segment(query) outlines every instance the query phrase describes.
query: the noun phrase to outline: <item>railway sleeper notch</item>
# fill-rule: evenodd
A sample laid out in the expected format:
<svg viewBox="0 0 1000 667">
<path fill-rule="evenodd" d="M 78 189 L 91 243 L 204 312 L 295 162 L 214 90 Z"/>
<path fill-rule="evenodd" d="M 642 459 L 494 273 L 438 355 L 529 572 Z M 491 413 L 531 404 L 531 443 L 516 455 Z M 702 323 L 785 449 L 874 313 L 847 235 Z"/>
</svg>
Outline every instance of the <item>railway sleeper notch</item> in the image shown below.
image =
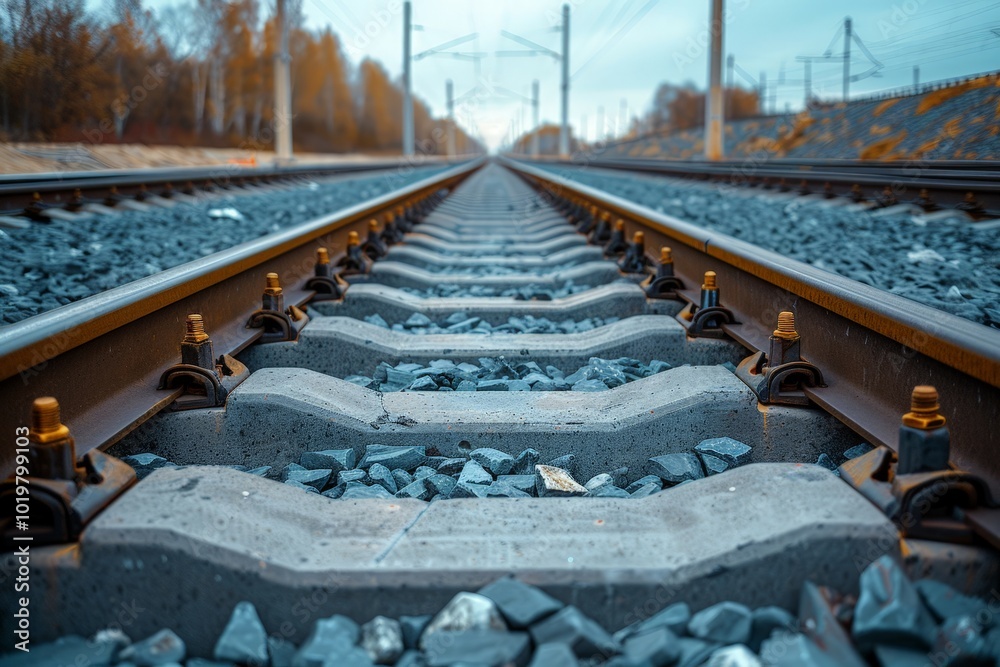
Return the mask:
<svg viewBox="0 0 1000 667">
<path fill-rule="evenodd" d="M 237 359 L 225 354 L 215 358 L 213 344 L 204 327 L 203 317 L 199 314 L 190 314 L 186 321 L 186 332 L 181 344 L 181 362 L 167 369 L 161 376 L 158 389 L 172 391 L 182 388 L 183 392 L 167 409 L 175 411 L 223 406 L 231 391 L 250 375 L 249 369 Z"/>
<path fill-rule="evenodd" d="M 839 473 L 844 480 L 878 507 L 894 522 L 903 537 L 960 544 L 976 545 L 982 543 L 975 530 L 965 519 L 966 511 L 977 508 L 998 508 L 1000 504 L 992 495 L 987 481 L 976 475 L 956 468 L 949 462 L 950 448 L 950 434 L 944 418 L 939 414 L 938 393 L 933 386 L 915 386 L 911 396 L 911 411 L 903 415 L 899 429 L 897 451 L 881 446 L 840 466 Z"/>
</svg>

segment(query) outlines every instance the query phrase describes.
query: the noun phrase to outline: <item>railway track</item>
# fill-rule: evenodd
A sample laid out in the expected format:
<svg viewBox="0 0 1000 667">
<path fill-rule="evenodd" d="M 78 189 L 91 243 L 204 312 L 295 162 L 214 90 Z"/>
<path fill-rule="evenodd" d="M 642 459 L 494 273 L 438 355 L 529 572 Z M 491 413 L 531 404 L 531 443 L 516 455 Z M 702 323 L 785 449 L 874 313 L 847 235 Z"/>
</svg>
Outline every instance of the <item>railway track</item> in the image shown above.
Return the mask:
<svg viewBox="0 0 1000 667">
<path fill-rule="evenodd" d="M 949 210 L 962 210 L 975 220 L 1000 218 L 1000 165 L 990 161 L 886 161 L 778 159 L 765 155 L 711 162 L 640 158 L 609 158 L 583 152 L 577 159 L 569 161 L 542 159 L 540 163 L 567 166 L 587 165 L 593 167 L 680 177 L 736 186 L 833 198 L 841 197 L 874 207 L 911 206 L 926 213 Z"/>
<path fill-rule="evenodd" d="M 167 626 L 185 641 L 188 654 L 218 658 L 226 625 L 267 631 L 298 647 L 301 661 L 318 645 L 345 664 L 369 664 L 351 641 L 324 645 L 319 620 L 337 612 L 362 623 L 379 614 L 402 618 L 363 627 L 361 640 L 400 632 L 399 650 L 419 647 L 432 665 L 479 657 L 492 664 L 544 663 L 542 644 L 566 644 L 575 658 L 610 664 L 701 664 L 715 650 L 744 643 L 772 664 L 894 664 L 883 656 L 935 648 L 912 638 L 928 628 L 892 628 L 869 611 L 877 580 L 930 577 L 983 596 L 1000 577 L 996 422 L 1000 418 L 1000 347 L 997 332 L 692 226 L 516 161 L 465 163 L 383 197 L 0 329 L 0 395 L 6 434 L 31 422 L 35 469 L 32 488 L 33 590 L 46 619 L 34 637 L 95 633 L 133 599 L 152 612 L 130 619 L 127 634 L 141 639 Z M 861 596 L 849 632 L 838 630 L 834 604 L 813 583 Z M 912 608 L 906 583 L 895 583 L 883 604 Z M 796 620 L 767 606 L 798 610 L 800 622 L 785 638 L 766 635 Z M 4 473 L 24 465 L 9 446 L 0 456 Z M 948 618 L 927 621 L 948 639 Z M 681 601 L 700 614 L 677 621 Z M 233 613 L 239 601 L 250 601 L 257 612 Z M 4 525 L 5 540 L 18 533 L 12 517 Z M 545 590 L 517 588 L 504 574 Z M 76 441 L 73 461 L 61 422 Z M 13 504 L 14 483 L 0 497 Z"/>
</svg>

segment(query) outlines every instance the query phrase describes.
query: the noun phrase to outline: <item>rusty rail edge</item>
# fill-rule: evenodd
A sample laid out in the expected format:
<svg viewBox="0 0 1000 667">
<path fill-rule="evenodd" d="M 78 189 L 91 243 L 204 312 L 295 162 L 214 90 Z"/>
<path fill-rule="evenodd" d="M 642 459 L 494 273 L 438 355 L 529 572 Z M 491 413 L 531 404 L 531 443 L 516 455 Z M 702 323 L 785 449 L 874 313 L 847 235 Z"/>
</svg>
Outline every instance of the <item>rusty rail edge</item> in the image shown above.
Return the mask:
<svg viewBox="0 0 1000 667">
<path fill-rule="evenodd" d="M 705 270 L 717 271 L 722 304 L 734 311 L 740 324 L 726 328 L 731 337 L 750 348 L 764 351 L 780 310 L 796 311 L 796 325 L 802 337 L 803 356 L 822 370 L 828 386 L 808 391 L 811 399 L 872 443 L 896 448 L 900 416 L 908 409 L 910 392 L 916 384 L 933 384 L 941 391 L 943 411 L 952 431 L 952 462 L 987 478 L 995 495 L 1000 491 L 1000 430 L 994 427 L 1000 420 L 1000 332 L 838 275 L 826 272 L 736 239 L 704 229 L 524 163 L 502 158 L 501 163 L 552 194 L 580 196 L 624 219 L 629 233 L 639 229 L 645 232 L 647 248 L 657 251 L 660 245 L 672 246 L 676 272 L 690 289 L 697 290 Z"/>
<path fill-rule="evenodd" d="M 214 344 L 215 355 L 235 354 L 254 341 L 259 334 L 243 325 L 259 306 L 266 272 L 277 272 L 285 289 L 286 303 L 303 304 L 312 296 L 300 286 L 313 274 L 316 247 L 327 246 L 333 254 L 343 250 L 349 230 L 363 233 L 372 214 L 459 182 L 483 164 L 482 158 L 452 168 L 408 186 L 333 213 L 15 323 L 0 329 L 0 433 L 14 433 L 13 427 L 27 425 L 32 399 L 49 394 L 59 399 L 64 421 L 73 429 L 78 453 L 109 446 L 173 401 L 174 394 L 155 390 L 160 373 L 179 360 L 179 345 L 187 313 L 201 313 Z M 0 477 L 10 473 L 14 448 L 0 448 Z"/>
</svg>

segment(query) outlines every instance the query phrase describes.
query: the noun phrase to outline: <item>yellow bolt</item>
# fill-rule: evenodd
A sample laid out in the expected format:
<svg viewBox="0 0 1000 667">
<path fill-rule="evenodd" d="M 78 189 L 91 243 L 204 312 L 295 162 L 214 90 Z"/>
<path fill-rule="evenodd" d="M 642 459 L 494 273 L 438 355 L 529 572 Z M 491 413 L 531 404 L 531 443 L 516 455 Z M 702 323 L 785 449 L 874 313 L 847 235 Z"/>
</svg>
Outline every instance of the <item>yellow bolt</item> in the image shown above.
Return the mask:
<svg viewBox="0 0 1000 667">
<path fill-rule="evenodd" d="M 790 311 L 781 311 L 778 316 L 778 320 L 777 329 L 773 331 L 773 337 L 789 340 L 793 340 L 799 337 L 795 327 L 795 322 L 794 313 Z"/>
<path fill-rule="evenodd" d="M 276 296 L 282 294 L 282 289 L 280 285 L 279 278 L 277 273 L 268 273 L 266 276 L 266 286 L 264 294 Z"/>
<path fill-rule="evenodd" d="M 354 231 L 350 231 L 348 236 L 348 240 L 347 242 L 348 246 L 356 246 L 360 244 L 358 232 Z"/>
<path fill-rule="evenodd" d="M 925 430 L 935 429 L 945 425 L 945 418 L 938 413 L 939 407 L 939 396 L 935 387 L 927 385 L 921 385 L 914 388 L 911 395 L 911 411 L 903 416 L 902 423 L 907 426 Z"/>
<path fill-rule="evenodd" d="M 391 223 L 394 219 L 394 215 L 391 211 L 387 211 L 384 215 L 384 219 L 386 223 Z"/>
<path fill-rule="evenodd" d="M 369 230 L 372 231 L 378 231 L 378 221 L 374 218 L 369 221 L 368 226 Z"/>
<path fill-rule="evenodd" d="M 623 231 L 624 229 L 624 220 L 620 218 L 616 220 L 615 225 L 615 229 L 619 231 Z"/>
<path fill-rule="evenodd" d="M 601 220 L 605 222 L 606 222 L 610 220 L 611 216 L 610 212 L 606 211 L 604 211 L 601 215 Z"/>
<path fill-rule="evenodd" d="M 396 215 L 401 217 L 404 213 L 404 206 L 400 205 L 396 207 Z"/>
<path fill-rule="evenodd" d="M 641 231 L 636 231 L 633 236 L 633 243 L 640 245 L 644 244 L 644 233 Z"/>
<path fill-rule="evenodd" d="M 329 264 L 330 262 L 329 254 L 328 249 L 324 247 L 317 248 L 317 263 L 323 265 Z"/>
<path fill-rule="evenodd" d="M 663 246 L 662 248 L 661 246 L 660 264 L 673 264 L 672 255 L 672 251 L 670 247 Z"/>
<path fill-rule="evenodd" d="M 188 314 L 186 321 L 186 331 L 183 342 L 188 343 L 200 343 L 210 339 L 205 330 L 203 318 L 201 314 Z"/>
<path fill-rule="evenodd" d="M 29 437 L 32 442 L 45 444 L 69 437 L 69 429 L 61 423 L 60 414 L 60 407 L 58 401 L 52 397 L 39 397 L 32 403 L 31 426 Z"/>
<path fill-rule="evenodd" d="M 717 290 L 716 277 L 717 277 L 716 272 L 712 271 L 707 271 L 704 275 L 704 282 L 702 286 L 702 290 Z"/>
</svg>

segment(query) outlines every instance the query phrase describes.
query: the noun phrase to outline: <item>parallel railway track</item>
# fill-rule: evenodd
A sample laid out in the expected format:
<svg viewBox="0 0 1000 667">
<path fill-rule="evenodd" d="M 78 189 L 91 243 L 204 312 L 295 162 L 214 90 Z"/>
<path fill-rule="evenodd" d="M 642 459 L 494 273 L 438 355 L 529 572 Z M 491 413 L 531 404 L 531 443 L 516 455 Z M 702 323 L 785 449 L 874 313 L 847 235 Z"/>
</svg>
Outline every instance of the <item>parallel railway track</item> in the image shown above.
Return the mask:
<svg viewBox="0 0 1000 667">
<path fill-rule="evenodd" d="M 508 449 L 530 442 L 546 453 L 574 440 L 595 460 L 578 464 L 587 474 L 644 457 L 658 447 L 674 449 L 683 438 L 728 434 L 755 443 L 755 462 L 803 461 L 810 427 L 831 441 L 860 437 L 877 449 L 842 466 L 840 474 L 891 518 L 903 539 L 959 541 L 974 549 L 1000 548 L 1000 462 L 995 455 L 1000 439 L 1000 333 L 691 225 L 516 160 L 465 163 L 386 196 L 0 329 L 0 390 L 4 433 L 24 424 L 38 396 L 56 396 L 80 454 L 98 450 L 126 456 L 156 445 L 185 465 L 230 462 L 258 466 L 270 457 L 294 462 L 304 448 L 339 442 L 362 452 L 373 443 L 409 446 L 422 437 L 450 457 L 477 445 Z M 370 391 L 313 372 L 343 375 L 357 355 L 370 369 L 379 353 L 395 361 L 468 360 L 500 354 L 555 363 L 648 340 L 670 342 L 680 367 L 603 393 L 559 397 L 534 391 L 490 400 L 481 394 Z M 413 614 L 507 565 L 567 595 L 613 587 L 608 603 L 592 602 L 591 614 L 617 620 L 624 604 L 650 592 L 654 577 L 634 563 L 621 580 L 603 572 L 626 566 L 580 557 L 580 572 L 548 560 L 594 523 L 586 510 L 566 504 L 567 535 L 549 536 L 549 525 L 517 528 L 498 515 L 480 530 L 461 524 L 470 551 L 455 555 L 454 577 L 442 584 L 440 569 L 398 605 Z M 178 412 L 185 387 L 159 388 L 162 374 L 179 361 L 179 338 L 191 313 L 200 313 L 215 353 L 244 361 L 253 375 L 228 390 L 235 403 Z M 551 318 L 621 315 L 622 321 L 591 333 L 481 336 L 407 336 L 344 320 L 378 313 L 394 324 L 416 313 L 438 321 L 448 312 L 462 311 L 497 326 L 498 313 Z M 951 435 L 950 466 L 892 478 L 901 420 L 918 385 L 936 386 Z M 415 228 L 365 271 L 346 271 L 332 298 L 315 282 L 318 248 L 327 248 L 331 266 L 350 266 L 373 218 Z M 361 583 L 332 565 L 327 582 L 362 614 L 378 611 L 373 592 L 404 581 L 396 570 L 380 570 L 425 514 L 417 510 L 399 532 L 391 532 L 369 578 Z M 280 291 L 284 305 L 310 314 L 295 342 L 264 343 L 266 328 L 251 328 L 268 273 L 265 307 Z M 166 491 L 178 471 L 159 474 L 112 504 L 80 549 L 99 553 L 110 525 L 133 525 L 122 503 Z M 618 250 L 605 255 L 627 269 L 625 245 L 643 270 L 621 273 L 565 222 L 586 230 L 621 219 Z M 802 352 L 783 383 L 765 374 L 790 327 Z M 716 366 L 708 374 L 740 389 L 701 388 L 700 369 L 735 351 L 744 361 L 736 372 L 744 386 Z M 705 602 L 720 594 L 711 585 L 693 594 L 709 577 L 740 577 L 742 565 L 708 576 L 672 573 L 687 582 L 678 588 Z M 490 551 L 490 540 L 522 528 L 529 533 L 504 561 Z M 898 520 L 923 492 L 937 492 L 929 510 L 913 524 Z M 444 283 L 457 283 L 479 298 L 433 297 Z M 293 601 L 298 582 L 271 585 L 278 600 Z M 860 529 L 844 548 L 848 558 L 872 534 Z M 663 293 L 636 283 L 661 271 Z M 558 545 L 531 550 L 539 528 Z M 437 555 L 399 569 L 439 567 Z M 656 335 L 630 333 L 631 315 Z M 0 454 L 3 473 L 15 467 L 10 449 Z M 799 570 L 778 588 L 788 597 Z M 388 526 L 387 506 L 369 506 Z M 258 599 L 269 594 L 251 586 L 245 596 Z M 329 519 L 353 526 L 337 508 Z M 583 292 L 559 292 L 573 279 Z M 744 397 L 739 408 L 726 408 L 733 395 Z M 819 554 L 809 552 L 823 568 L 835 568 Z M 736 425 L 760 432 L 722 433 Z M 516 287 L 521 298 L 496 296 Z M 800 530 L 824 531 L 822 520 Z M 240 376 L 241 362 L 223 364 Z M 88 625 L 68 618 L 63 628 Z M 763 499 L 746 500 L 749 513 Z M 694 486 L 669 493 L 697 494 Z M 604 275 L 625 280 L 608 285 Z"/>
</svg>

